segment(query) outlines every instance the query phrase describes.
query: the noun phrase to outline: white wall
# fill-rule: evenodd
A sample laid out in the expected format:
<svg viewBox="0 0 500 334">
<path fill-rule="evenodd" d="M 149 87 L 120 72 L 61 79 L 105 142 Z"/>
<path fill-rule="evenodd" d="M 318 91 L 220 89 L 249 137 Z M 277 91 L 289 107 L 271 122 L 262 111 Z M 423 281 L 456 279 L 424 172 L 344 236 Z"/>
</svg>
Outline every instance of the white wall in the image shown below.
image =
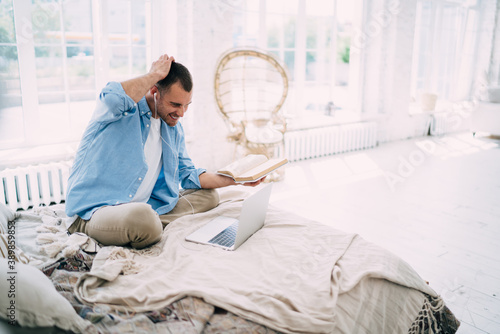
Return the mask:
<svg viewBox="0 0 500 334">
<path fill-rule="evenodd" d="M 179 19 L 178 34 L 178 42 L 176 59 L 185 64 L 191 71 L 193 75 L 194 85 L 193 102 L 185 117 L 184 123 L 187 135 L 187 144 L 189 155 L 197 166 L 213 171 L 230 162 L 232 158 L 234 146 L 226 141 L 227 128 L 217 107 L 214 94 L 214 80 L 215 70 L 220 56 L 227 50 L 232 47 L 232 34 L 233 12 L 219 7 L 217 2 L 199 0 L 179 1 L 178 14 L 194 24 L 183 25 L 183 20 Z M 191 40 L 190 36 L 195 36 L 196 43 L 188 44 L 187 41 Z"/>
</svg>

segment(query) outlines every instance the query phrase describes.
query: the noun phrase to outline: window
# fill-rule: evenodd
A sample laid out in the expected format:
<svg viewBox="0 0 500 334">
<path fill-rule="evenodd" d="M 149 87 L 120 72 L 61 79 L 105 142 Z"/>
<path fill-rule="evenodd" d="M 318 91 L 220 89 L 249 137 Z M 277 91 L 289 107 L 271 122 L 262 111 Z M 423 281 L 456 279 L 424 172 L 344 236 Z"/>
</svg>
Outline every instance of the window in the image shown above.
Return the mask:
<svg viewBox="0 0 500 334">
<path fill-rule="evenodd" d="M 25 140 L 23 131 L 18 131 L 23 128 L 23 119 L 16 107 L 21 106 L 21 93 L 18 55 L 14 25 L 12 0 L 0 2 L 0 99 L 0 141 L 14 143 Z"/>
<path fill-rule="evenodd" d="M 0 149 L 75 141 L 79 140 L 95 106 L 96 95 L 108 80 L 120 81 L 146 72 L 146 64 L 150 64 L 150 42 L 151 1 L 135 0 L 110 0 L 104 1 L 82 0 L 2 0 L 0 4 L 0 69 L 1 100 L 0 111 Z"/>
<path fill-rule="evenodd" d="M 154 54 L 165 46 L 166 40 L 174 38 L 174 43 L 170 40 L 169 51 L 175 45 L 188 45 L 183 49 L 192 50 L 188 46 L 197 43 L 195 35 L 188 35 L 193 29 L 192 12 L 198 9 L 191 2 L 169 1 L 169 22 L 185 22 L 187 38 L 176 41 L 175 33 L 165 34 L 158 27 L 164 27 L 165 21 L 157 13 L 168 9 L 163 1 L 140 0 L 1 0 L 0 5 L 0 69 L 1 100 L 0 111 L 0 149 L 18 148 L 57 143 L 78 142 L 95 106 L 95 99 L 101 88 L 110 80 L 120 81 L 146 72 Z M 219 2 L 219 6 L 230 6 L 234 11 L 233 46 L 255 46 L 273 53 L 283 60 L 289 71 L 290 85 L 288 100 L 288 112 L 297 116 L 323 115 L 331 103 L 348 110 L 351 99 L 345 92 L 349 90 L 350 54 L 350 41 L 352 33 L 352 1 L 292 0 L 239 0 L 232 2 Z M 187 17 L 171 14 L 181 12 L 186 7 Z M 177 26 L 168 31 L 181 31 Z M 153 20 L 158 28 L 153 28 Z"/>
<path fill-rule="evenodd" d="M 477 43 L 480 0 L 474 1 L 419 0 L 417 3 L 412 75 L 412 95 L 418 99 L 421 93 L 426 92 L 438 95 L 439 99 L 451 101 L 467 100 L 471 98 L 474 72 L 474 65 L 478 48 Z"/>
<path fill-rule="evenodd" d="M 349 84 L 350 43 L 353 30 L 353 3 L 346 0 L 334 1 L 310 0 L 263 0 L 259 1 L 242 0 L 242 8 L 235 20 L 234 33 L 234 43 L 235 47 L 255 46 L 274 54 L 287 66 L 290 84 L 288 99 L 288 112 L 300 116 L 327 113 L 333 102 L 337 108 L 350 108 L 353 104 L 348 94 Z"/>
<path fill-rule="evenodd" d="M 54 1 L 34 1 L 31 6 L 31 20 L 33 27 L 33 40 L 26 41 L 34 46 L 36 87 L 38 99 L 39 139 L 49 142 L 59 140 L 70 139 L 72 133 L 81 133 L 81 128 L 86 126 L 88 112 L 80 112 L 83 108 L 92 110 L 92 106 L 81 102 L 95 100 L 95 88 L 94 49 L 90 0 L 70 0 L 58 3 Z M 32 75 L 27 75 L 24 79 L 33 80 Z"/>
<path fill-rule="evenodd" d="M 146 66 L 147 50 L 149 46 L 147 42 L 149 36 L 146 30 L 147 22 L 152 19 L 147 15 L 144 1 L 128 1 L 127 6 L 123 6 L 123 0 L 112 0 L 107 2 L 107 11 L 103 13 L 107 23 L 107 38 L 109 50 L 109 75 L 113 80 L 120 81 L 126 80 L 132 77 L 144 74 L 148 70 Z"/>
</svg>

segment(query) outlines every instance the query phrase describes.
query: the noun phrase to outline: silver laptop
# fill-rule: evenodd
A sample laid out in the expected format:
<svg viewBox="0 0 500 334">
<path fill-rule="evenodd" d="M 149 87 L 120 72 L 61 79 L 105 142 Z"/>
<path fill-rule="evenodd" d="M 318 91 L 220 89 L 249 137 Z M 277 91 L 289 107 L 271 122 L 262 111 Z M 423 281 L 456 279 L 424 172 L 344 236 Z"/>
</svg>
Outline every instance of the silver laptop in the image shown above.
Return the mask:
<svg viewBox="0 0 500 334">
<path fill-rule="evenodd" d="M 216 246 L 228 250 L 235 250 L 249 238 L 254 233 L 261 228 L 264 224 L 272 187 L 272 182 L 244 200 L 239 219 L 229 217 L 221 216 L 215 218 L 205 225 L 186 237 L 187 241 Z"/>
</svg>

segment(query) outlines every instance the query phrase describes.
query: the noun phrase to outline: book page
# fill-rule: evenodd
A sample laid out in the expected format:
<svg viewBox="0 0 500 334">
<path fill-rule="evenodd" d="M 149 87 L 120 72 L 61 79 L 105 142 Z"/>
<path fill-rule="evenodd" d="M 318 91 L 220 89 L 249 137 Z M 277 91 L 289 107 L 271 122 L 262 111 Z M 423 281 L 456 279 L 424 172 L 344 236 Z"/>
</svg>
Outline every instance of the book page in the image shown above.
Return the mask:
<svg viewBox="0 0 500 334">
<path fill-rule="evenodd" d="M 257 179 L 267 174 L 288 162 L 288 160 L 284 159 L 271 159 L 257 166 L 252 169 L 247 171 L 240 175 L 238 175 L 239 178 L 244 179 L 248 178 L 251 179 Z"/>
<path fill-rule="evenodd" d="M 230 172 L 235 178 L 261 164 L 267 160 L 267 157 L 263 155 L 258 155 L 252 154 L 234 162 L 219 170 L 218 173 Z"/>
</svg>

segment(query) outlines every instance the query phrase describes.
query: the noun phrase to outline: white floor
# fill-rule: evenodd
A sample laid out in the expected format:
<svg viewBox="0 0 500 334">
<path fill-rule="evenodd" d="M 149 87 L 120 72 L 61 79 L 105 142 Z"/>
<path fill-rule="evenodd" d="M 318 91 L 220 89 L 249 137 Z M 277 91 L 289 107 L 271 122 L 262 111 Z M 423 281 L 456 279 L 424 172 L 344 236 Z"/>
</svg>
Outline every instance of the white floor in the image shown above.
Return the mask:
<svg viewBox="0 0 500 334">
<path fill-rule="evenodd" d="M 292 163 L 287 166 L 285 180 L 275 184 L 271 201 L 273 205 L 322 222 L 340 229 L 353 232 L 396 253 L 412 265 L 421 276 L 439 293 L 443 296 L 448 306 L 462 323 L 458 333 L 500 333 L 500 141 L 485 137 L 474 137 L 470 134 L 459 133 L 440 137 L 425 137 L 405 141 L 382 144 L 373 149 Z"/>
</svg>

